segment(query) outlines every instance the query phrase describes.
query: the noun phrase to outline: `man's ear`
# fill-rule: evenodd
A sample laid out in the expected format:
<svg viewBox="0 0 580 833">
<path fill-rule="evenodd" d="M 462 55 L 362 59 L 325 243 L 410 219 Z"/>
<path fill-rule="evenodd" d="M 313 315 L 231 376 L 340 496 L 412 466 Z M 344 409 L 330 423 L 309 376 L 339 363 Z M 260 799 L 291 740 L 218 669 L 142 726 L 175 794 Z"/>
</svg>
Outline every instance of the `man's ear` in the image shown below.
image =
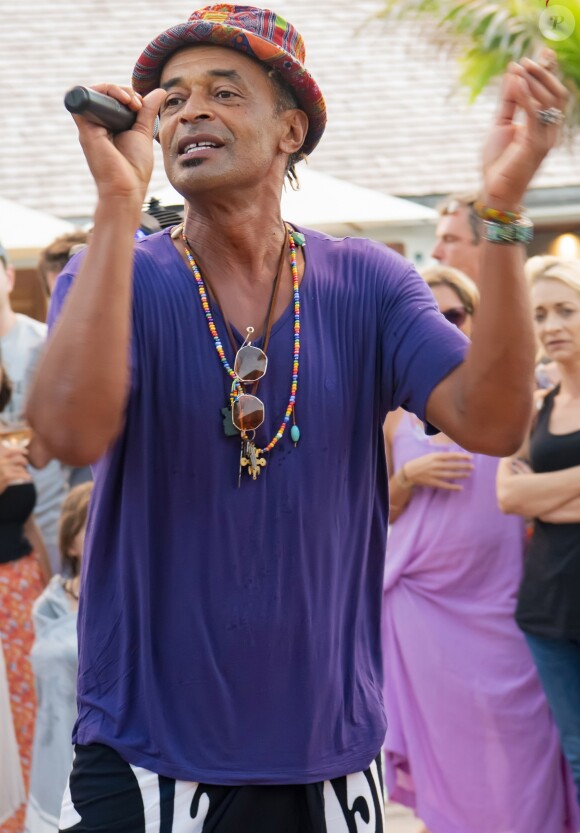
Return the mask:
<svg viewBox="0 0 580 833">
<path fill-rule="evenodd" d="M 308 117 L 304 111 L 297 109 L 291 109 L 284 112 L 282 115 L 286 125 L 286 129 L 280 141 L 280 149 L 289 155 L 293 154 L 299 151 L 303 145 L 308 131 Z"/>
</svg>

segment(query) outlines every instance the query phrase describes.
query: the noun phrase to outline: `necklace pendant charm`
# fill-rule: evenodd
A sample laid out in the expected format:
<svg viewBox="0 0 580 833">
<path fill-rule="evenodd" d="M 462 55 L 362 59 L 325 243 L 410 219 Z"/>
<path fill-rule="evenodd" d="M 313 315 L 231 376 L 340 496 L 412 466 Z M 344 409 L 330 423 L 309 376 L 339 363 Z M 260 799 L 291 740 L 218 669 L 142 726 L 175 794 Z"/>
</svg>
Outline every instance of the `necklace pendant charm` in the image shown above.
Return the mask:
<svg viewBox="0 0 580 833">
<path fill-rule="evenodd" d="M 227 406 L 223 408 L 222 407 L 221 411 L 223 419 L 223 425 L 222 425 L 225 436 L 239 436 L 240 433 L 233 423 L 232 416 L 232 412 L 231 407 Z"/>
<path fill-rule="evenodd" d="M 240 459 L 240 467 L 245 469 L 254 481 L 260 475 L 261 469 L 265 466 L 267 462 L 261 455 L 261 450 L 257 449 L 253 441 L 244 440 L 242 444 L 242 455 Z"/>
</svg>

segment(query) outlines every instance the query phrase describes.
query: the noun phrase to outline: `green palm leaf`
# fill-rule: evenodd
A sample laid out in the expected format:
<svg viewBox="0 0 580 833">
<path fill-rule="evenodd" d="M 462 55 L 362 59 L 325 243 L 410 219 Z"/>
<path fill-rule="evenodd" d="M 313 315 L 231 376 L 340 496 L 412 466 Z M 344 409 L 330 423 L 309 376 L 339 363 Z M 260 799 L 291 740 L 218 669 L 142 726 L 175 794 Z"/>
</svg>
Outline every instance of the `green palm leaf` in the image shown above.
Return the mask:
<svg viewBox="0 0 580 833">
<path fill-rule="evenodd" d="M 502 75 L 510 61 L 518 61 L 525 56 L 534 57 L 543 46 L 549 46 L 557 55 L 562 79 L 571 93 L 568 117 L 568 123 L 572 129 L 580 129 L 580 0 L 555 0 L 552 5 L 565 6 L 574 15 L 575 27 L 571 35 L 564 40 L 556 41 L 546 38 L 540 30 L 539 17 L 547 8 L 546 0 L 505 0 L 501 2 L 486 0 L 385 0 L 381 17 L 411 18 L 417 22 L 421 34 L 439 46 L 445 45 L 456 55 L 460 65 L 459 82 L 469 90 L 472 102 L 495 79 Z"/>
</svg>

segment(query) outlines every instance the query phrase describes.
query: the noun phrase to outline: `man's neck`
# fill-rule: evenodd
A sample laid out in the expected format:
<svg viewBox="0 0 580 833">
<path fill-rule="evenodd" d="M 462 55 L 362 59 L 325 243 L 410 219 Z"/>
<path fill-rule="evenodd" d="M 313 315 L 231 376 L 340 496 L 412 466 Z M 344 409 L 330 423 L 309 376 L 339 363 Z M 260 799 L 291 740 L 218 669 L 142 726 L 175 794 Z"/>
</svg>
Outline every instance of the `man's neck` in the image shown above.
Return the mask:
<svg viewBox="0 0 580 833">
<path fill-rule="evenodd" d="M 276 273 L 285 232 L 278 201 L 271 200 L 265 204 L 247 203 L 242 206 L 236 206 L 230 203 L 209 205 L 205 202 L 199 204 L 188 202 L 184 225 L 185 235 L 194 252 L 211 274 L 215 283 L 226 283 L 232 280 L 253 285 L 264 283 L 271 285 L 272 276 Z"/>
<path fill-rule="evenodd" d="M 16 323 L 16 314 L 8 304 L 7 306 L 0 308 L 0 338 L 4 337 L 12 328 Z"/>
</svg>

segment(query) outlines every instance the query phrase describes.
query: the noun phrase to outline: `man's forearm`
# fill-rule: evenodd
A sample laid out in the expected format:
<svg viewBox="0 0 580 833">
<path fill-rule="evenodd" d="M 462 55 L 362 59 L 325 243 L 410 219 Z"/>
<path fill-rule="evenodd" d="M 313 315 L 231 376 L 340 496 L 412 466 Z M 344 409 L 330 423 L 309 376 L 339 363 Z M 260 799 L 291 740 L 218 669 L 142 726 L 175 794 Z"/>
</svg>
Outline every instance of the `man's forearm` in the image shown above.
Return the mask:
<svg viewBox="0 0 580 833">
<path fill-rule="evenodd" d="M 509 456 L 521 446 L 528 427 L 532 404 L 535 347 L 530 299 L 523 271 L 524 253 L 520 245 L 506 245 L 481 242 L 481 301 L 474 318 L 472 340 L 466 359 L 452 374 L 438 386 L 428 402 L 427 419 L 467 450 L 497 456 Z"/>
<path fill-rule="evenodd" d="M 60 317 L 49 340 L 35 379 L 27 407 L 28 419 L 41 440 L 53 455 L 70 464 L 85 465 L 99 458 L 121 430 L 129 382 L 129 351 L 131 324 L 133 237 L 139 221 L 140 208 L 119 198 L 98 206 L 92 239 L 83 264 L 66 300 Z"/>
<path fill-rule="evenodd" d="M 480 304 L 474 320 L 472 344 L 465 363 L 463 392 L 466 420 L 472 427 L 475 436 L 482 433 L 492 433 L 496 430 L 513 434 L 515 443 L 521 444 L 528 426 L 532 403 L 535 348 L 532 313 L 529 292 L 523 272 L 524 254 L 522 246 L 495 244 L 484 241 L 481 245 L 481 262 L 482 288 Z"/>
</svg>

